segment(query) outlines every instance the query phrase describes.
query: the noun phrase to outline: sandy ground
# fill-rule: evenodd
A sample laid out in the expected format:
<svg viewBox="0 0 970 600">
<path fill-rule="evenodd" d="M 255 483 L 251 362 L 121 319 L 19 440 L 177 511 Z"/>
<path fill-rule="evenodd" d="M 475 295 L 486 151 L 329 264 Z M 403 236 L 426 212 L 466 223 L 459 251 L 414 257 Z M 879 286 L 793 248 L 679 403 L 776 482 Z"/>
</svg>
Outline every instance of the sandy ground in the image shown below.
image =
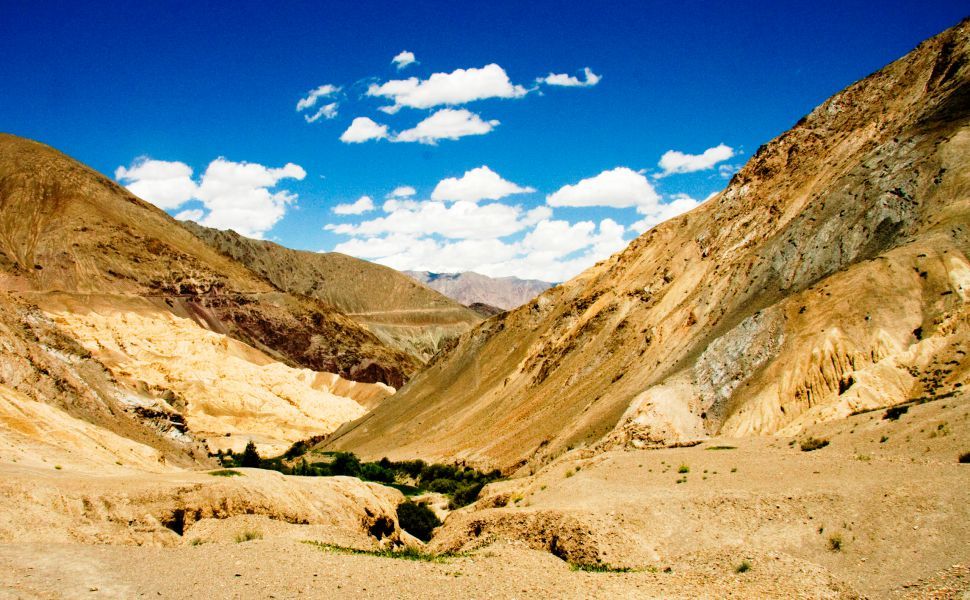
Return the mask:
<svg viewBox="0 0 970 600">
<path fill-rule="evenodd" d="M 194 597 L 229 598 L 369 597 L 576 598 L 966 598 L 970 593 L 970 469 L 956 458 L 970 447 L 970 403 L 963 396 L 913 406 L 896 421 L 883 419 L 884 410 L 857 415 L 844 421 L 822 425 L 796 439 L 773 437 L 711 440 L 697 447 L 659 450 L 615 451 L 588 457 L 580 451 L 532 476 L 493 484 L 476 505 L 451 514 L 429 548 L 460 553 L 435 563 L 336 553 L 300 542 L 310 540 L 334 541 L 346 523 L 306 526 L 243 515 L 199 522 L 171 545 L 84 545 L 63 537 L 46 543 L 29 536 L 0 542 L 0 598 Z M 598 561 L 632 572 L 586 572 L 574 570 L 569 563 Z M 829 440 L 829 445 L 813 452 L 801 452 L 797 443 L 809 435 Z M 233 535 L 241 528 L 258 530 L 264 538 L 237 543 Z M 175 475 L 138 475 L 139 486 L 149 485 L 146 478 L 172 479 Z M 832 551 L 830 538 L 839 535 L 842 548 Z M 751 569 L 736 572 L 745 561 Z M 60 470 L 55 477 L 72 477 Z"/>
</svg>

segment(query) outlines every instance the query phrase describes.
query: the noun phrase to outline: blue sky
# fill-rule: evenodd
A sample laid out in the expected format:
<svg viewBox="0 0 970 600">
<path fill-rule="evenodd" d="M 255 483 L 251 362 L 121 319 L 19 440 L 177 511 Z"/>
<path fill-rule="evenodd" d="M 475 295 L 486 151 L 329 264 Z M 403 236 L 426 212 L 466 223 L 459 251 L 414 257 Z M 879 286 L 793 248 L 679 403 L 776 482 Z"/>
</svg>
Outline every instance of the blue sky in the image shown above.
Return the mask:
<svg viewBox="0 0 970 600">
<path fill-rule="evenodd" d="M 121 181 L 172 212 L 307 250 L 340 250 L 401 268 L 480 271 L 561 280 L 611 253 L 656 221 L 691 206 L 724 187 L 728 175 L 760 145 L 786 129 L 830 95 L 909 51 L 919 42 L 953 25 L 969 11 L 959 2 L 568 3 L 528 2 L 223 3 L 209 7 L 196 2 L 119 3 L 0 1 L 0 130 L 43 141 Z M 387 127 L 386 138 L 347 144 L 351 123 L 361 116 Z M 297 103 L 323 84 L 341 88 L 298 112 Z M 382 84 L 414 77 L 397 96 L 376 96 Z M 375 206 L 362 214 L 334 214 L 336 205 Z M 417 61 L 400 69 L 391 60 L 404 50 L 413 53 Z M 385 205 L 388 193 L 404 185 L 415 193 Z M 331 103 L 337 116 L 306 120 Z M 672 150 L 666 163 L 674 172 L 662 177 L 661 158 Z M 560 86 L 555 81 L 593 82 L 591 86 Z M 403 103 L 394 115 L 378 109 Z"/>
</svg>

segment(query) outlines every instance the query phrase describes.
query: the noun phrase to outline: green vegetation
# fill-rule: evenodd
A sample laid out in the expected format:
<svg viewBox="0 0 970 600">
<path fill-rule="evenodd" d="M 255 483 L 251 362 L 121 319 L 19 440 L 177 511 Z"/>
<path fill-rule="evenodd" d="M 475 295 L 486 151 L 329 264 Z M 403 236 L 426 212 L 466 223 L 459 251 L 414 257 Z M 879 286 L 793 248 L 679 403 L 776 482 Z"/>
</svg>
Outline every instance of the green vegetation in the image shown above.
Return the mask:
<svg viewBox="0 0 970 600">
<path fill-rule="evenodd" d="M 888 441 L 889 439 L 889 437 L 884 435 L 880 437 L 880 443 L 884 443 Z"/>
<path fill-rule="evenodd" d="M 688 465 L 684 464 L 682 464 L 678 469 L 678 473 L 685 474 L 690 472 L 690 469 Z"/>
<path fill-rule="evenodd" d="M 238 471 L 230 469 L 222 469 L 218 470 L 209 472 L 210 475 L 218 477 L 224 477 L 243 476 L 244 474 Z"/>
<path fill-rule="evenodd" d="M 305 541 L 305 543 L 324 551 L 340 554 L 360 555 L 416 561 L 421 561 L 441 563 L 457 555 L 447 554 L 434 554 L 425 552 L 420 549 L 411 547 L 406 547 L 399 549 L 365 550 L 347 547 L 315 541 Z"/>
<path fill-rule="evenodd" d="M 803 452 L 814 451 L 825 447 L 829 445 L 829 440 L 821 438 L 808 437 L 800 443 L 800 447 Z"/>
<path fill-rule="evenodd" d="M 751 565 L 749 561 L 743 560 L 735 569 L 735 573 L 745 573 L 751 569 Z"/>
<path fill-rule="evenodd" d="M 737 448 L 738 447 L 726 445 L 714 445 L 716 446 L 711 446 L 704 448 L 707 450 L 733 450 Z"/>
<path fill-rule="evenodd" d="M 901 405 L 899 406 L 895 406 L 890 408 L 884 413 L 883 418 L 885 420 L 898 420 L 903 414 L 907 413 L 909 409 L 909 405 Z"/>
<path fill-rule="evenodd" d="M 420 503 L 416 503 L 409 500 L 398 505 L 397 510 L 397 515 L 400 526 L 406 531 L 419 539 L 426 542 L 430 540 L 434 529 L 442 524 L 436 515 L 427 505 Z"/>
<path fill-rule="evenodd" d="M 603 573 L 626 573 L 635 572 L 635 569 L 627 567 L 618 567 L 603 563 L 585 564 L 587 563 L 569 563 L 571 571 L 577 571 Z"/>
<path fill-rule="evenodd" d="M 251 439 L 246 446 L 243 454 L 240 460 L 240 467 L 260 468 L 261 459 L 258 453 L 254 442 Z"/>
<path fill-rule="evenodd" d="M 263 536 L 261 532 L 253 530 L 247 530 L 238 534 L 235 539 L 236 543 L 241 543 L 249 541 L 258 539 L 262 539 Z"/>
<path fill-rule="evenodd" d="M 317 452 L 309 452 L 310 444 L 316 442 L 312 439 L 295 443 L 282 456 L 271 458 L 260 458 L 253 442 L 248 443 L 245 451 L 241 454 L 219 452 L 215 455 L 225 467 L 255 467 L 297 476 L 349 476 L 380 483 L 397 489 L 408 496 L 429 492 L 440 492 L 449 498 L 449 508 L 454 509 L 473 503 L 485 485 L 502 478 L 499 471 L 484 472 L 464 466 L 430 463 L 419 460 L 402 461 L 396 462 L 385 458 L 375 462 L 363 462 L 351 452 L 326 452 L 320 453 L 325 460 L 315 460 Z M 308 455 L 314 462 L 307 462 Z M 218 476 L 230 476 L 221 474 L 214 472 Z"/>
</svg>

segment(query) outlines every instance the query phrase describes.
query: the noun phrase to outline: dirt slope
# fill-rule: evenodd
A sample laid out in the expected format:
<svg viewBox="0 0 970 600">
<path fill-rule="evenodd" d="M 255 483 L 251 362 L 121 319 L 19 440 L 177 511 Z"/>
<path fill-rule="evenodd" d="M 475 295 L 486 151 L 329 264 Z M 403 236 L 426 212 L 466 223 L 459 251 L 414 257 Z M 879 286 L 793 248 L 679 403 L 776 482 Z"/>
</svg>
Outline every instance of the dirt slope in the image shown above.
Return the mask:
<svg viewBox="0 0 970 600">
<path fill-rule="evenodd" d="M 45 145 L 6 134 L 0 136 L 0 290 L 20 293 L 37 301 L 45 292 L 102 293 L 156 297 L 187 307 L 201 325 L 253 345 L 291 365 L 337 373 L 355 380 L 400 386 L 417 367 L 415 360 L 382 344 L 375 336 L 321 300 L 283 293 L 240 263 L 211 249 L 162 211 L 138 199 L 108 179 Z"/>
<path fill-rule="evenodd" d="M 422 283 L 467 306 L 478 303 L 492 306 L 507 310 L 516 308 L 531 300 L 552 286 L 553 284 L 536 280 L 526 280 L 513 277 L 493 278 L 473 272 L 451 273 L 433 273 L 425 271 L 404 271 L 407 275 Z"/>
<path fill-rule="evenodd" d="M 384 455 L 463 460 L 507 469 L 542 464 L 573 446 L 644 447 L 690 442 L 714 435 L 793 433 L 816 422 L 843 417 L 857 410 L 949 393 L 968 381 L 970 311 L 970 25 L 966 21 L 917 47 L 912 53 L 829 99 L 784 134 L 760 148 L 724 191 L 693 211 L 649 230 L 620 253 L 514 311 L 493 318 L 462 338 L 456 349 L 427 368 L 386 405 L 336 433 L 328 447 L 353 450 L 367 457 Z"/>
<path fill-rule="evenodd" d="M 424 362 L 452 340 L 482 320 L 477 313 L 437 292 L 390 268 L 337 253 L 321 253 L 293 250 L 268 241 L 249 239 L 234 232 L 206 228 L 191 222 L 182 225 L 218 251 L 245 265 L 282 291 L 321 300 L 335 307 L 371 331 L 387 344 L 409 353 Z"/>
</svg>

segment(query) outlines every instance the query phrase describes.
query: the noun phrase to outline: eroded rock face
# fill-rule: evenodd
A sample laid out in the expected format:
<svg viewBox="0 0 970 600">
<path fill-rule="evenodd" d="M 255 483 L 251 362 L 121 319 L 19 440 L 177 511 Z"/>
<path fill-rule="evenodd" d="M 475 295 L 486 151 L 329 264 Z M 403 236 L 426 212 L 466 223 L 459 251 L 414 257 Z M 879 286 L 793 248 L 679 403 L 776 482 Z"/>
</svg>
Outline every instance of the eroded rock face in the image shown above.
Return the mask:
<svg viewBox="0 0 970 600">
<path fill-rule="evenodd" d="M 966 367 L 953 365 L 942 379 L 927 370 L 966 345 L 965 269 L 970 262 L 970 25 L 966 22 L 924 43 L 908 55 L 824 102 L 786 133 L 764 145 L 721 193 L 691 212 L 661 224 L 633 241 L 625 250 L 518 309 L 494 318 L 463 337 L 455 349 L 420 374 L 387 406 L 341 432 L 331 446 L 377 457 L 390 450 L 401 457 L 452 458 L 513 470 L 542 463 L 574 446 L 683 444 L 716 433 L 737 434 L 794 431 L 817 420 L 842 417 L 855 410 L 895 403 L 924 393 L 923 379 L 935 376 L 940 394 L 966 379 Z"/>
</svg>

